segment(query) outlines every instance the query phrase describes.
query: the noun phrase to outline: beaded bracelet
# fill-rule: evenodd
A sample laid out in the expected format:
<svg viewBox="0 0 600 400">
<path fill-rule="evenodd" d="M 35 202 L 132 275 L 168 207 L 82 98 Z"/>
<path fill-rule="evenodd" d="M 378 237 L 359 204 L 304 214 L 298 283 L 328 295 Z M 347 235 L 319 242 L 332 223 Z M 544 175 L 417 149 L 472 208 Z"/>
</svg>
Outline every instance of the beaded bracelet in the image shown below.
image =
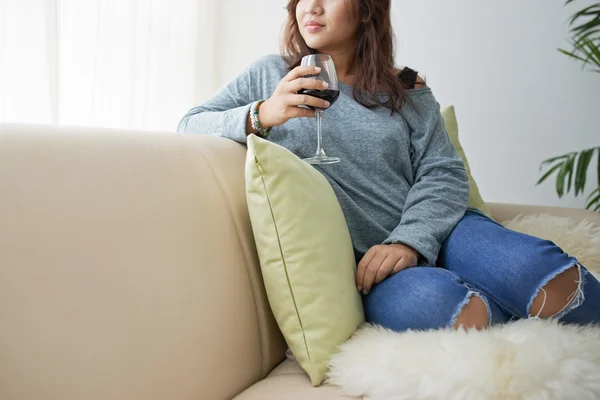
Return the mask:
<svg viewBox="0 0 600 400">
<path fill-rule="evenodd" d="M 250 112 L 251 122 L 252 128 L 257 131 L 259 136 L 266 138 L 270 133 L 272 129 L 271 127 L 264 129 L 261 124 L 259 118 L 259 109 L 261 105 L 264 101 L 262 100 L 256 102 L 252 104 Z"/>
</svg>

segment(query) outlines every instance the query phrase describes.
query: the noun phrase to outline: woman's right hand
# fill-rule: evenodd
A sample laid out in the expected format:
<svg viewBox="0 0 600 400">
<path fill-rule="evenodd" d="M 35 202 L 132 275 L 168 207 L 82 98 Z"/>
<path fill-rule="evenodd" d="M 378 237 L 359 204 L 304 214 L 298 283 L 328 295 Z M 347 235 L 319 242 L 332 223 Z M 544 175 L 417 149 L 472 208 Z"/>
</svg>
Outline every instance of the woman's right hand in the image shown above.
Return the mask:
<svg viewBox="0 0 600 400">
<path fill-rule="evenodd" d="M 330 103 L 326 101 L 310 95 L 298 94 L 299 90 L 306 89 L 324 90 L 328 87 L 327 83 L 317 79 L 305 78 L 306 76 L 315 75 L 320 72 L 320 68 L 312 66 L 299 66 L 290 71 L 281 81 L 271 97 L 262 104 L 259 109 L 259 119 L 263 127 L 271 127 L 283 125 L 284 123 L 293 118 L 314 117 L 315 112 L 298 106 L 303 105 L 324 109 L 329 107 Z"/>
</svg>

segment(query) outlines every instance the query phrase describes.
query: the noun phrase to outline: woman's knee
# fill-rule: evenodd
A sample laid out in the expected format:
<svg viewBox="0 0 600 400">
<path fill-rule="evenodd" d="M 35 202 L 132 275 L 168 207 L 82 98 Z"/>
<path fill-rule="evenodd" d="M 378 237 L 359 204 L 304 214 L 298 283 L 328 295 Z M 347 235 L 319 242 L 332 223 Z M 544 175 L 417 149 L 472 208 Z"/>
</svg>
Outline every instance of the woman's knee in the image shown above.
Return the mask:
<svg viewBox="0 0 600 400">
<path fill-rule="evenodd" d="M 530 306 L 529 313 L 529 317 L 550 318 L 562 316 L 567 312 L 576 307 L 581 303 L 583 298 L 582 287 L 583 281 L 581 268 L 579 265 L 575 265 L 553 278 L 535 294 Z"/>
<path fill-rule="evenodd" d="M 452 274 L 445 270 L 437 268 L 417 267 L 410 268 L 388 278 L 376 286 L 364 299 L 365 310 L 367 321 L 397 331 L 402 331 L 410 329 L 419 330 L 437 329 L 452 326 L 457 322 L 466 327 L 481 327 L 486 326 L 489 319 L 486 304 Z"/>
<path fill-rule="evenodd" d="M 483 329 L 489 325 L 491 317 L 488 305 L 484 299 L 478 295 L 473 293 L 471 296 L 466 298 L 464 306 L 457 310 L 457 314 L 454 320 L 453 327 L 457 329 L 459 328 L 470 329 L 470 328 Z"/>
</svg>

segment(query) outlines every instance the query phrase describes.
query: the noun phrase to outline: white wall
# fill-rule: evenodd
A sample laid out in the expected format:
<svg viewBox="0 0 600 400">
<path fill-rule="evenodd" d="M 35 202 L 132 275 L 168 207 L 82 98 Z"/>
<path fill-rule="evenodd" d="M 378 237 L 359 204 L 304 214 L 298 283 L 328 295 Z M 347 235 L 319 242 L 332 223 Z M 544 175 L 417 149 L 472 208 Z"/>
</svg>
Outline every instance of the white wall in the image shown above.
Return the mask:
<svg viewBox="0 0 600 400">
<path fill-rule="evenodd" d="M 279 42 L 281 30 L 287 14 L 285 7 L 288 1 L 276 0 L 219 0 L 221 4 L 221 12 L 222 24 L 219 30 L 221 49 L 219 57 L 222 67 L 220 76 L 221 84 L 237 76 L 242 69 L 262 55 L 279 52 Z"/>
<path fill-rule="evenodd" d="M 427 79 L 442 106 L 452 104 L 457 108 L 462 141 L 483 196 L 488 201 L 582 207 L 584 197 L 558 199 L 550 182 L 538 187 L 534 186 L 540 175 L 538 169 L 541 160 L 569 151 L 600 145 L 600 125 L 597 120 L 600 109 L 600 74 L 582 72 L 579 65 L 556 51 L 567 35 L 566 19 L 574 8 L 564 9 L 564 0 L 508 0 L 493 3 L 479 0 L 431 0 L 405 1 L 393 0 L 393 22 L 398 40 L 397 59 L 399 65 L 409 65 L 426 73 Z M 285 14 L 283 0 L 222 0 L 221 48 L 218 56 L 222 66 L 219 85 L 234 77 L 244 66 L 263 54 L 277 51 L 280 30 Z"/>
</svg>

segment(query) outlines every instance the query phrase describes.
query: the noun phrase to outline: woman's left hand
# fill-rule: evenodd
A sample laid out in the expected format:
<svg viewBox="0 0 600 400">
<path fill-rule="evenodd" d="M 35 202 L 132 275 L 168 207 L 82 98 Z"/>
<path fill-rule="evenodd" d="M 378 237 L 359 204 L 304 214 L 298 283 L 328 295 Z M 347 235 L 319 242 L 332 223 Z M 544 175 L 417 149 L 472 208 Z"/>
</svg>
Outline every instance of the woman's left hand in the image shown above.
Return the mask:
<svg viewBox="0 0 600 400">
<path fill-rule="evenodd" d="M 370 248 L 360 262 L 357 269 L 356 278 L 357 289 L 365 294 L 369 293 L 374 285 L 381 282 L 390 275 L 397 273 L 407 268 L 416 266 L 418 262 L 418 253 L 412 248 L 403 244 L 388 244 L 386 245 L 377 245 Z"/>
</svg>

